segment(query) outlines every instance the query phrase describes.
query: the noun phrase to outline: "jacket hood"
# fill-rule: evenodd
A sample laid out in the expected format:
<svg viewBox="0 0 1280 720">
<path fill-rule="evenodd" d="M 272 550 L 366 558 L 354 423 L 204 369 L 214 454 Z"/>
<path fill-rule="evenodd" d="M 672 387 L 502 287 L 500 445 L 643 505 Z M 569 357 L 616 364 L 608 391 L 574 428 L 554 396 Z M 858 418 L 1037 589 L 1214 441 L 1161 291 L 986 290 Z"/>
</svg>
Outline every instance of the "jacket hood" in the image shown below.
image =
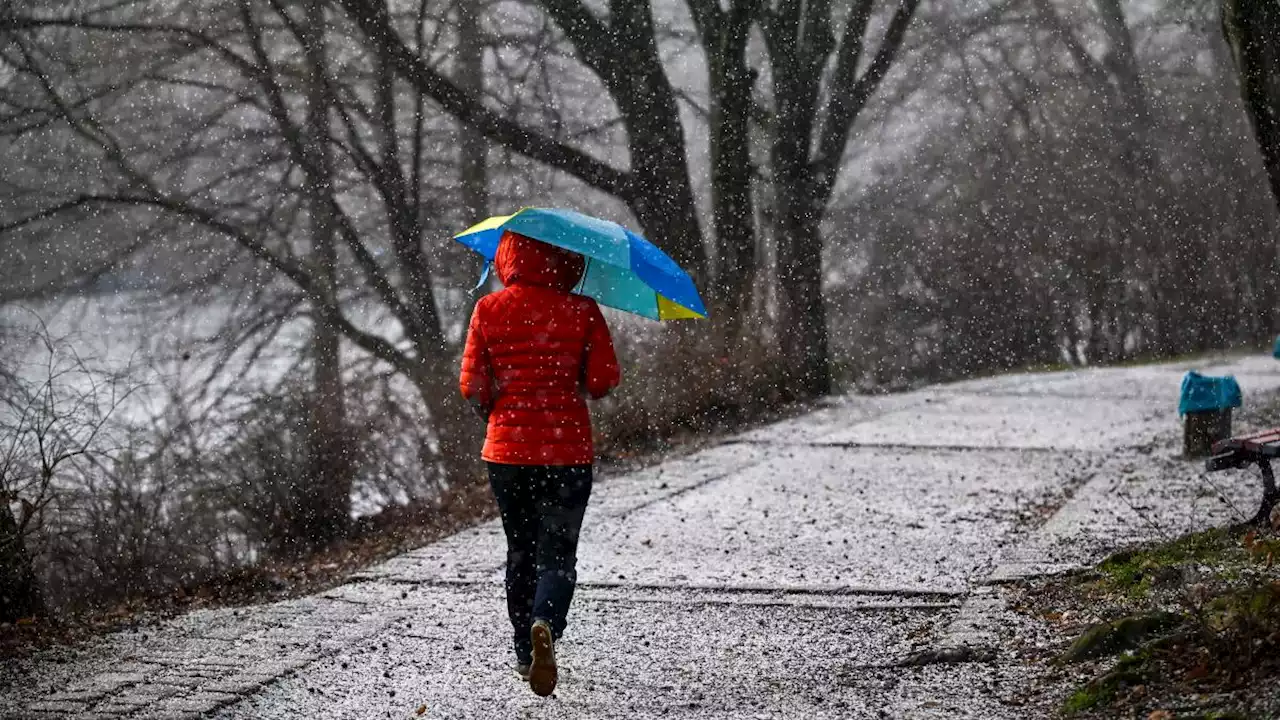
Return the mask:
<svg viewBox="0 0 1280 720">
<path fill-rule="evenodd" d="M 585 261 L 581 255 L 553 246 L 507 230 L 501 238 L 494 262 L 498 276 L 504 286 L 527 285 L 553 288 L 565 292 L 571 291 L 580 280 L 585 268 Z"/>
</svg>

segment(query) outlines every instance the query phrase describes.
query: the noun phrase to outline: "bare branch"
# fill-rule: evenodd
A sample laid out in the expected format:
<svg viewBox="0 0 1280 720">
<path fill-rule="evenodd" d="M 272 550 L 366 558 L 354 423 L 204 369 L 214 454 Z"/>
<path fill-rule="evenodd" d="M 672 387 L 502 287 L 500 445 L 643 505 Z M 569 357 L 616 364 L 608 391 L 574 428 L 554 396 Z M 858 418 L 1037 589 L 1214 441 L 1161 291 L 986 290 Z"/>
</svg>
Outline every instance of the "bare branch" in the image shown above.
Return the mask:
<svg viewBox="0 0 1280 720">
<path fill-rule="evenodd" d="M 460 89 L 445 77 L 430 67 L 403 42 L 390 22 L 385 4 L 372 0 L 337 0 L 359 27 L 374 47 L 374 51 L 386 57 L 393 68 L 421 91 L 436 101 L 444 110 L 492 140 L 551 167 L 567 172 L 604 191 L 622 197 L 629 197 L 632 193 L 630 174 L 615 168 L 581 151 L 553 140 L 537 132 L 509 120 L 488 109 L 476 98 Z"/>
<path fill-rule="evenodd" d="M 898 52 L 918 6 L 920 0 L 901 0 L 900 5 L 889 22 L 875 56 L 861 77 L 848 88 L 837 86 L 833 88 L 819 139 L 817 156 L 810 167 L 822 197 L 826 197 L 834 186 L 835 179 L 853 124 L 886 75 Z M 837 80 L 847 83 L 852 79 L 861 44 L 860 40 L 855 48 L 842 51 L 843 71 L 837 70 Z M 865 29 L 867 20 L 856 15 L 850 19 L 846 33 L 861 27 Z M 845 37 L 844 42 L 848 43 L 851 38 Z M 866 0 L 867 7 L 872 3 Z"/>
</svg>

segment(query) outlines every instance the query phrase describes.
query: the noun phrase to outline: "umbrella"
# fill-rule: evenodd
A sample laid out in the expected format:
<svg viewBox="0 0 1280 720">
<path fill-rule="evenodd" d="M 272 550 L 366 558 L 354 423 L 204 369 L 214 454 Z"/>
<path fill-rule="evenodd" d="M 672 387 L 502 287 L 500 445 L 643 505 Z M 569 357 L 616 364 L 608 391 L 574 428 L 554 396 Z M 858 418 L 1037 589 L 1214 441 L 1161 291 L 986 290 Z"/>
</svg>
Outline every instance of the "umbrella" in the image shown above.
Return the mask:
<svg viewBox="0 0 1280 720">
<path fill-rule="evenodd" d="M 587 261 L 583 276 L 573 291 L 592 298 L 603 305 L 656 320 L 706 318 L 707 312 L 690 277 L 670 258 L 653 244 L 619 224 L 567 210 L 538 208 L 527 208 L 511 215 L 492 217 L 455 236 L 456 240 L 484 257 L 486 261 L 485 277 L 494 258 L 503 232 L 510 231 L 583 255 Z"/>
</svg>

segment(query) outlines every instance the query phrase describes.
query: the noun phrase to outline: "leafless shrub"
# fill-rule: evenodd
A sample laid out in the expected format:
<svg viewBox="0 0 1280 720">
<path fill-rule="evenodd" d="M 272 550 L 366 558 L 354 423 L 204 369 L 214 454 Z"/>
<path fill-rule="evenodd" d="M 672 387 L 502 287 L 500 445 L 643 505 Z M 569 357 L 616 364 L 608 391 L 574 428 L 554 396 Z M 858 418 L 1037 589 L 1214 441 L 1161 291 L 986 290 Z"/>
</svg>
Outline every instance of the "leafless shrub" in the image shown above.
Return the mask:
<svg viewBox="0 0 1280 720">
<path fill-rule="evenodd" d="M 206 474 L 184 447 L 175 442 L 176 433 L 160 426 L 129 430 L 121 447 L 88 468 L 69 477 L 55 507 L 58 517 L 46 528 L 42 542 L 43 576 L 51 598 L 61 605 L 100 604 L 154 594 L 166 588 L 196 582 L 244 562 L 243 546 L 238 546 L 227 532 L 226 514 L 208 491 Z"/>
<path fill-rule="evenodd" d="M 621 356 L 645 358 L 624 368 L 622 385 L 596 412 L 598 436 L 605 454 L 626 453 L 692 433 L 714 433 L 772 412 L 781 404 L 784 385 L 780 380 L 786 374 L 786 362 L 761 344 L 741 346 L 735 356 L 717 353 L 714 349 L 690 336 L 700 330 L 695 327 L 672 332 L 643 335 L 618 334 L 615 338 Z"/>
<path fill-rule="evenodd" d="M 8 590 L 0 598 L 0 615 L 11 620 L 45 609 L 32 562 L 48 549 L 48 539 L 74 522 L 74 513 L 64 512 L 62 504 L 68 500 L 63 491 L 108 458 L 118 440 L 110 420 L 138 385 L 128 372 L 111 372 L 80 355 L 66 339 L 55 338 L 37 317 L 29 329 L 11 329 L 6 347 L 12 356 L 4 373 L 4 393 L 0 397 L 0 495 L 5 501 L 0 508 L 0 571 L 4 574 Z"/>
<path fill-rule="evenodd" d="M 305 550 L 301 513 L 305 512 L 312 490 L 309 432 L 310 392 L 300 378 L 284 382 L 276 391 L 253 398 L 244 410 L 226 423 L 233 429 L 224 445 L 209 452 L 200 471 L 208 478 L 207 484 L 233 529 L 251 549 L 250 554 L 291 555 Z M 435 499 L 442 489 L 441 476 L 431 444 L 430 426 L 417 416 L 411 388 L 396 386 L 395 375 L 383 375 L 353 383 L 347 400 L 349 413 L 342 453 L 353 468 L 354 511 L 363 514 L 377 513 L 385 508 Z"/>
</svg>

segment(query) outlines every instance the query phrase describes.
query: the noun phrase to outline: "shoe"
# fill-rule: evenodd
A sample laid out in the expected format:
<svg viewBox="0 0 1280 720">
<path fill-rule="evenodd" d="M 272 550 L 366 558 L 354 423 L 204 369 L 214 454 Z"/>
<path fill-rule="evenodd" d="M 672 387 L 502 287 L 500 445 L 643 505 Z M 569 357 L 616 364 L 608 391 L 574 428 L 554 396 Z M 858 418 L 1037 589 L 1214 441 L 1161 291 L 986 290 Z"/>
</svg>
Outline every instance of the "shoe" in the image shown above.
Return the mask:
<svg viewBox="0 0 1280 720">
<path fill-rule="evenodd" d="M 515 671 L 521 679 L 523 681 L 527 683 L 530 677 L 530 663 L 524 663 L 522 662 L 515 665 Z"/>
<path fill-rule="evenodd" d="M 529 682 L 531 690 L 538 696 L 545 697 L 550 696 L 556 688 L 558 676 L 554 647 L 554 639 L 550 625 L 544 620 L 538 620 L 532 625 L 531 636 L 533 652 L 532 661 L 529 672 Z"/>
</svg>

